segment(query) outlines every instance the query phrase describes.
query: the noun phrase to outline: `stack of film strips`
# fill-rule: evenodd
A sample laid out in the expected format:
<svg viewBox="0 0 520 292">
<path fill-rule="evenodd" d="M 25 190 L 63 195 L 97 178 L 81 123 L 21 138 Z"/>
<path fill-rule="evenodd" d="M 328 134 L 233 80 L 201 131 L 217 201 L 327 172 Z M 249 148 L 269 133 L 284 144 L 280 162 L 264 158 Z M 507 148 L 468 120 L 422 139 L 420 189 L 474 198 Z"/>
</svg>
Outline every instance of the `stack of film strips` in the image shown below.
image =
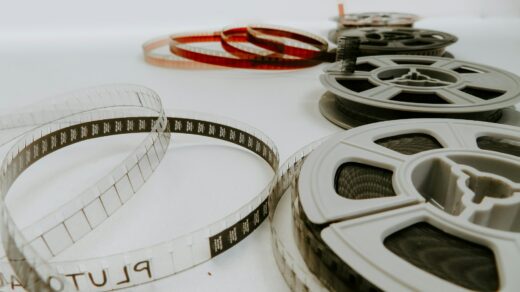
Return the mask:
<svg viewBox="0 0 520 292">
<path fill-rule="evenodd" d="M 335 56 L 328 51 L 328 42 L 320 37 L 309 33 L 293 29 L 266 25 L 249 25 L 242 27 L 229 27 L 218 31 L 175 34 L 151 40 L 143 44 L 144 59 L 149 63 L 158 66 L 177 68 L 203 68 L 207 65 L 251 69 L 274 70 L 303 68 L 316 65 L 326 61 L 332 61 Z M 196 46 L 197 43 L 216 43 L 221 45 L 222 50 L 211 49 Z M 156 50 L 167 45 L 171 54 L 161 54 Z"/>
</svg>

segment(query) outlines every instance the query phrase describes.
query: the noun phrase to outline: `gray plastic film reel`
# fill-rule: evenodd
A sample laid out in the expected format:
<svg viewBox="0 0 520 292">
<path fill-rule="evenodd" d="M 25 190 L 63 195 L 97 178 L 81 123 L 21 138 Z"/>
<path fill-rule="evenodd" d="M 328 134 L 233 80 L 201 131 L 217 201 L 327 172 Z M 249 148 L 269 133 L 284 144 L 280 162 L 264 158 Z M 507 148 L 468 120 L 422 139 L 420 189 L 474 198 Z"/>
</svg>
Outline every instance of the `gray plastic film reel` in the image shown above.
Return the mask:
<svg viewBox="0 0 520 292">
<path fill-rule="evenodd" d="M 417 15 L 405 13 L 391 12 L 366 12 L 364 13 L 350 13 L 336 19 L 340 28 L 372 27 L 376 27 L 380 26 L 387 27 L 411 27 L 419 18 Z"/>
<path fill-rule="evenodd" d="M 326 287 L 333 290 L 374 291 L 381 289 L 389 291 L 439 291 L 491 290 L 516 291 L 520 286 L 517 275 L 520 259 L 520 138 L 518 128 L 482 122 L 436 119 L 418 119 L 386 122 L 364 126 L 335 135 L 324 142 L 306 158 L 295 181 L 292 203 L 300 250 L 310 270 L 317 275 Z M 359 170 L 360 165 L 368 168 Z M 345 175 L 339 172 L 351 172 Z"/>
<path fill-rule="evenodd" d="M 360 37 L 360 46 L 359 50 L 361 56 L 376 55 L 401 54 L 421 55 L 440 56 L 444 54 L 446 47 L 456 42 L 457 38 L 450 34 L 443 32 L 431 30 L 411 28 L 394 28 L 383 27 L 379 28 L 362 28 L 338 31 L 335 35 L 333 33 L 330 37 L 336 40 L 341 37 Z"/>
<path fill-rule="evenodd" d="M 328 92 L 323 95 L 320 101 L 320 111 L 327 119 L 341 127 L 348 128 L 372 122 L 394 119 L 426 117 L 459 118 L 497 122 L 517 125 L 520 119 L 514 109 L 506 109 L 520 101 L 520 77 L 512 73 L 493 67 L 469 62 L 430 56 L 375 56 L 358 58 L 356 71 L 352 74 L 346 74 L 339 71 L 340 63 L 335 63 L 327 67 L 320 79 Z"/>
<path fill-rule="evenodd" d="M 338 34 L 342 31 L 350 29 L 354 29 L 364 27 L 412 27 L 419 18 L 417 15 L 404 13 L 386 12 L 369 12 L 365 13 L 350 13 L 343 16 L 334 18 L 334 19 L 338 24 L 336 30 L 331 30 L 329 33 L 329 40 L 336 43 Z"/>
</svg>

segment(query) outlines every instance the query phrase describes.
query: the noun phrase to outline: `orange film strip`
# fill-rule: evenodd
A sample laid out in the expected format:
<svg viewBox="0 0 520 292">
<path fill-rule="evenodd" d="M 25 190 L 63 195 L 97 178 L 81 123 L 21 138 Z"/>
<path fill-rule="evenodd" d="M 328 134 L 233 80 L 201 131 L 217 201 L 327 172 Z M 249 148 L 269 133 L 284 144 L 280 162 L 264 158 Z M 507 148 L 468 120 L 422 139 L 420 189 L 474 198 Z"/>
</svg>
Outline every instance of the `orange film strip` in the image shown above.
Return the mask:
<svg viewBox="0 0 520 292">
<path fill-rule="evenodd" d="M 186 34 L 177 34 L 164 38 L 149 41 L 142 45 L 146 61 L 151 64 L 163 67 L 186 68 L 198 68 L 206 66 L 205 64 L 236 68 L 274 70 L 295 69 L 314 66 L 323 62 L 334 60 L 334 53 L 328 51 L 328 42 L 319 36 L 297 30 L 273 26 L 257 25 L 227 28 L 221 31 Z M 202 48 L 194 45 L 196 43 L 220 43 L 222 50 Z M 163 55 L 155 53 L 156 49 L 169 45 L 170 55 Z"/>
</svg>

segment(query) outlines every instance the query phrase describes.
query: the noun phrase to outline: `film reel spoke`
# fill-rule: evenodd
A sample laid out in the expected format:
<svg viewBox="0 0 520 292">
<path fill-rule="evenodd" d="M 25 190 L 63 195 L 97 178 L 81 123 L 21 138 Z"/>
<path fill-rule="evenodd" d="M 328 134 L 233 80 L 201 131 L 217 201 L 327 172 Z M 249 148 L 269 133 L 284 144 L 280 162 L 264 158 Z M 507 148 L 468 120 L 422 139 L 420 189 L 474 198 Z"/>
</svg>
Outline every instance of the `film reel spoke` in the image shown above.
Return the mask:
<svg viewBox="0 0 520 292">
<path fill-rule="evenodd" d="M 398 64 L 394 62 L 392 58 L 387 58 L 380 56 L 375 56 L 370 59 L 369 63 L 374 65 L 378 67 L 393 66 L 399 65 Z"/>
<path fill-rule="evenodd" d="M 353 139 L 353 142 L 342 142 L 346 147 L 345 152 L 353 151 L 352 152 L 356 153 L 352 155 L 343 154 L 347 157 L 351 157 L 355 156 L 360 158 L 367 163 L 382 165 L 386 168 L 395 169 L 402 163 L 403 157 L 400 153 L 396 152 L 384 147 L 378 147 L 372 144 L 366 143 L 361 143 L 365 139 L 361 140 Z"/>
<path fill-rule="evenodd" d="M 433 63 L 430 64 L 431 67 L 436 67 L 450 70 L 458 68 L 462 66 L 462 64 L 458 61 L 454 59 L 453 59 L 443 58 L 445 59 L 437 60 L 433 60 Z"/>
<path fill-rule="evenodd" d="M 399 88 L 391 85 L 380 85 L 380 86 L 369 89 L 363 92 L 365 95 L 370 97 L 371 98 L 379 100 L 388 100 L 392 98 L 396 95 L 402 92 L 402 89 Z"/>
<path fill-rule="evenodd" d="M 394 47 L 397 48 L 401 47 L 401 48 L 409 46 L 406 41 L 392 40 L 388 42 L 387 42 L 386 46 Z"/>
<path fill-rule="evenodd" d="M 478 104 L 482 102 L 482 99 L 476 97 L 470 94 L 464 92 L 456 88 L 444 88 L 437 91 L 438 95 L 451 104 L 464 105 Z"/>
<path fill-rule="evenodd" d="M 437 132 L 437 137 L 442 140 L 447 148 L 456 148 L 475 149 L 479 149 L 476 142 L 478 133 L 475 129 L 461 124 L 452 123 L 453 126 L 448 129 L 440 128 Z"/>
<path fill-rule="evenodd" d="M 488 73 L 469 73 L 461 74 L 462 79 L 465 81 L 467 86 L 470 86 L 476 90 L 480 90 L 487 91 L 489 95 L 496 95 L 496 97 L 507 92 L 509 87 L 511 86 L 509 80 L 503 80 L 499 75 L 495 73 L 490 72 Z"/>
</svg>

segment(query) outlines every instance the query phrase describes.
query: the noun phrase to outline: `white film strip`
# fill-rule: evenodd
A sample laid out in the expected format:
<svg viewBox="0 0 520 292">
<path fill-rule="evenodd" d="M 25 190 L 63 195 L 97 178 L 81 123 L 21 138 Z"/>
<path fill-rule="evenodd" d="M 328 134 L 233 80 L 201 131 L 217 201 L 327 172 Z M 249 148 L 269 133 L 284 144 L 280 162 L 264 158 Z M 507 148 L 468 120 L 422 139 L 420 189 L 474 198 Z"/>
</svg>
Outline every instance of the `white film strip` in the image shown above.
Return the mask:
<svg viewBox="0 0 520 292">
<path fill-rule="evenodd" d="M 164 155 L 170 139 L 170 132 L 204 136 L 224 140 L 249 150 L 259 156 L 275 171 L 278 167 L 278 155 L 272 142 L 257 130 L 234 121 L 210 117 L 206 114 L 180 113 L 166 116 L 155 93 L 138 87 L 121 89 L 107 88 L 106 91 L 91 90 L 85 95 L 88 102 L 95 97 L 105 102 L 98 110 L 97 106 L 86 107 L 76 103 L 77 111 L 68 111 L 63 119 L 54 119 L 58 112 L 43 121 L 53 121 L 26 133 L 10 151 L 3 165 L 2 188 L 4 199 L 9 187 L 24 170 L 39 159 L 54 151 L 80 141 L 103 136 L 130 133 L 150 132 L 147 139 L 128 157 L 107 176 L 90 188 L 27 229 L 19 230 L 9 215 L 7 208 L 3 204 L 4 216 L 3 240 L 7 258 L 2 267 L 2 277 L 4 288 L 13 289 L 22 288 L 32 291 L 55 290 L 110 290 L 129 287 L 152 281 L 180 272 L 212 258 L 235 245 L 256 229 L 268 215 L 267 203 L 268 187 L 259 194 L 252 196 L 246 204 L 227 216 L 187 235 L 137 250 L 100 258 L 66 262 L 57 262 L 52 259 L 84 237 L 123 206 L 139 189 L 150 176 Z M 111 102 L 110 95 L 116 95 L 122 99 L 135 97 L 137 102 L 131 110 L 125 103 Z M 145 97 L 155 102 L 144 109 L 139 108 Z M 28 120 L 25 124 L 38 124 L 43 118 Z"/>
</svg>

